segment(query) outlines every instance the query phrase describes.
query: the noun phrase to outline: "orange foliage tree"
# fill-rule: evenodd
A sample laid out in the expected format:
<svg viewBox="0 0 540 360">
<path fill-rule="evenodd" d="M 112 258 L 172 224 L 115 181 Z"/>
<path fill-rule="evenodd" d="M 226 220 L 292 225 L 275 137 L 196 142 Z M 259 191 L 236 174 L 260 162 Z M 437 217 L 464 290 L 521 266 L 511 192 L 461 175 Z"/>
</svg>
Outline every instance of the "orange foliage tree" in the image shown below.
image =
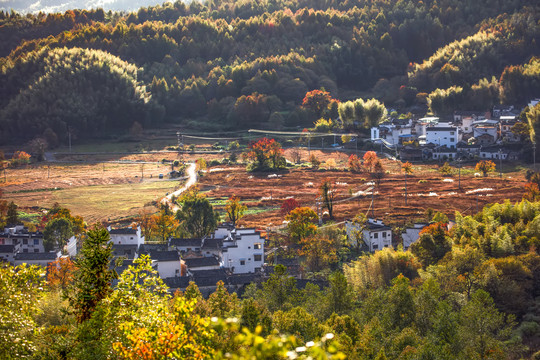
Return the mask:
<svg viewBox="0 0 540 360">
<path fill-rule="evenodd" d="M 371 172 L 374 166 L 379 159 L 378 158 L 377 154 L 373 151 L 368 151 L 364 154 L 363 159 L 363 166 L 367 168 L 369 172 Z"/>
<path fill-rule="evenodd" d="M 285 166 L 285 160 L 283 156 L 283 150 L 280 143 L 273 139 L 263 138 L 258 141 L 250 144 L 247 153 L 245 153 L 245 157 L 253 162 L 253 170 L 278 169 Z"/>
<path fill-rule="evenodd" d="M 358 157 L 356 157 L 358 156 L 354 154 L 350 156 L 348 160 L 348 167 L 351 172 L 357 173 L 361 172 L 361 165 Z"/>
<path fill-rule="evenodd" d="M 319 117 L 325 109 L 327 109 L 333 100 L 333 99 L 327 91 L 318 90 L 314 90 L 307 92 L 304 98 L 301 106 L 312 111 Z"/>
<path fill-rule="evenodd" d="M 300 206 L 300 205 L 297 200 L 296 200 L 293 198 L 289 198 L 284 201 L 281 206 L 281 214 L 283 215 L 287 215 L 291 213 L 291 211 L 292 211 Z"/>
<path fill-rule="evenodd" d="M 478 171 L 482 172 L 483 176 L 487 177 L 489 172 L 491 172 L 495 171 L 496 167 L 496 165 L 493 161 L 489 160 L 482 160 L 476 164 L 475 170 Z"/>
<path fill-rule="evenodd" d="M 71 282 L 72 282 L 73 278 L 74 271 L 76 268 L 74 262 L 70 258 L 66 257 L 61 257 L 53 262 L 49 263 L 47 269 L 47 275 L 48 285 L 52 288 L 60 288 L 64 291 Z"/>
</svg>

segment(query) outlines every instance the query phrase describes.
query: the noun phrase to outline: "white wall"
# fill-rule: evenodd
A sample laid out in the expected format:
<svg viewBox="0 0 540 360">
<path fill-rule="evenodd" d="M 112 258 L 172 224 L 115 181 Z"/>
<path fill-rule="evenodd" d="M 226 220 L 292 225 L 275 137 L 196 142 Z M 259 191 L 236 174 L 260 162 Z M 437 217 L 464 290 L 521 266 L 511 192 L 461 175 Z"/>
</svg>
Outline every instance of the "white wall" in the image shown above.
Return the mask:
<svg viewBox="0 0 540 360">
<path fill-rule="evenodd" d="M 241 239 L 237 240 L 235 247 L 228 247 L 226 251 L 223 252 L 223 266 L 229 268 L 234 268 L 234 273 L 238 274 L 245 273 L 253 273 L 264 265 L 264 239 L 260 237 L 258 233 L 253 233 L 253 230 L 245 229 L 246 230 L 238 229 L 237 233 L 241 235 Z M 255 249 L 257 243 L 259 248 Z M 259 257 L 259 261 L 255 259 Z"/>
<path fill-rule="evenodd" d="M 179 260 L 177 261 L 157 261 L 157 270 L 161 278 L 164 278 L 180 276 L 181 272 L 181 265 Z"/>
<path fill-rule="evenodd" d="M 432 130 L 431 131 L 429 127 L 426 131 L 426 143 L 432 143 L 438 146 L 446 146 L 449 148 L 456 148 L 458 140 L 458 129 L 454 128 L 451 130 Z"/>
</svg>

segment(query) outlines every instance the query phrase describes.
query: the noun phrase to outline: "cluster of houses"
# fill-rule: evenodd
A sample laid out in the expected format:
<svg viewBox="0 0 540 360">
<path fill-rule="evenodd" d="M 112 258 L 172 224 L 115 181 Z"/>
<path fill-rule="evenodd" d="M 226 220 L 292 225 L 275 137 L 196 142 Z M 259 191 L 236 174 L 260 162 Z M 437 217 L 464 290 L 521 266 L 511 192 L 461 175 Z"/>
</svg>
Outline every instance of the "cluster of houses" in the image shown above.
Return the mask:
<svg viewBox="0 0 540 360">
<path fill-rule="evenodd" d="M 265 240 L 261 231 L 251 228 L 238 229 L 226 223 L 219 226 L 211 235 L 198 239 L 170 238 L 167 244 L 146 243 L 140 227 L 116 229 L 108 228 L 113 254 L 112 268 L 122 258 L 121 265 L 115 269 L 119 275 L 140 256 L 144 254 L 150 257 L 153 267 L 172 290 L 185 289 L 193 280 L 203 292 L 206 287 L 211 291 L 219 280 L 223 281 L 226 285 L 238 288 L 250 283 L 262 273 L 264 261 L 264 248 Z M 79 243 L 74 236 L 69 240 L 64 251 L 45 252 L 42 232 L 29 232 L 23 225 L 18 225 L 6 228 L 0 235 L 0 261 L 18 265 L 24 264 L 45 266 L 62 256 L 77 256 Z"/>
<path fill-rule="evenodd" d="M 425 117 L 418 119 L 390 119 L 371 129 L 371 140 L 399 154 L 400 158 L 405 161 L 440 160 L 473 159 L 471 158 L 484 159 L 518 160 L 522 154 L 521 136 L 513 132 L 513 128 L 519 121 L 518 117 L 521 111 L 513 106 L 495 106 L 491 112 L 456 111 L 452 118 L 444 119 L 437 117 Z"/>
</svg>

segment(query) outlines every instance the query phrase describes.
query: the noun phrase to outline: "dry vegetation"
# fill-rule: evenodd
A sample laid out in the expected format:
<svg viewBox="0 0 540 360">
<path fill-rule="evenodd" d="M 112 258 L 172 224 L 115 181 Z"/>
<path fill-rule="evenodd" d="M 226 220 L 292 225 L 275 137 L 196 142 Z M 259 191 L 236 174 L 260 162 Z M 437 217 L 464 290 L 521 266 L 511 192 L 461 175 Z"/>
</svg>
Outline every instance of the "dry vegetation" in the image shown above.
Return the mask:
<svg viewBox="0 0 540 360">
<path fill-rule="evenodd" d="M 2 183 L 5 198 L 14 201 L 27 212 L 36 212 L 57 202 L 72 209 L 74 213 L 82 215 L 89 223 L 97 221 L 115 221 L 137 215 L 145 207 L 153 208 L 154 202 L 180 186 L 181 181 L 158 180 L 158 175 L 170 172 L 170 165 L 160 163 L 161 159 L 174 160 L 179 158 L 175 152 L 163 152 L 134 155 L 62 155 L 57 159 L 71 163 L 54 163 L 7 170 L 7 183 Z M 310 151 L 322 161 L 321 170 L 314 171 L 306 166 L 275 174 L 248 174 L 242 165 L 220 166 L 210 168 L 207 174 L 200 179 L 199 186 L 217 209 L 223 209 L 226 199 L 233 194 L 239 196 L 249 209 L 240 224 L 246 226 L 278 226 L 284 223 L 279 211 L 282 201 L 289 197 L 295 197 L 302 205 L 315 207 L 319 184 L 327 177 L 336 182 L 339 202 L 335 207 L 336 221 L 354 217 L 359 212 L 367 212 L 371 205 L 370 177 L 368 173 L 354 174 L 343 170 L 327 169 L 346 167 L 348 155 L 337 152 Z M 506 172 L 501 180 L 497 174 L 491 174 L 489 178 L 474 177 L 473 163 L 463 168 L 461 179 L 461 192 L 458 188 L 458 175 L 444 176 L 435 171 L 437 165 L 414 165 L 414 175 L 407 177 L 408 204 L 405 204 L 405 176 L 400 170 L 399 163 L 389 160 L 383 160 L 385 168 L 389 172 L 376 189 L 374 203 L 374 215 L 397 225 L 423 218 L 425 210 L 429 208 L 451 215 L 457 210 L 470 215 L 487 203 L 502 201 L 507 198 L 515 202 L 521 198 L 525 182 L 522 172 Z M 227 157 L 226 153 L 208 154 L 185 154 L 185 161 L 191 161 L 203 157 L 208 161 Z M 308 157 L 307 151 L 301 151 L 301 157 L 304 162 Z M 144 179 L 141 179 L 141 166 L 144 166 Z M 290 149 L 284 154 L 290 159 Z M 491 189 L 476 192 L 477 189 Z"/>
</svg>

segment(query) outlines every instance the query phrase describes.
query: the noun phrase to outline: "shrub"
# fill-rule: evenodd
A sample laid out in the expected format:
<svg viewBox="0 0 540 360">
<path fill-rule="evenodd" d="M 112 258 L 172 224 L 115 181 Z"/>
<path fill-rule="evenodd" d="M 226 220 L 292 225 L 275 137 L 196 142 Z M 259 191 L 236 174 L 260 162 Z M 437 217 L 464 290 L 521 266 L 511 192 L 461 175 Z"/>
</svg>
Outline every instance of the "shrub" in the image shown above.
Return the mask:
<svg viewBox="0 0 540 360">
<path fill-rule="evenodd" d="M 427 180 L 422 180 L 424 179 L 420 180 L 419 179 L 418 184 L 422 184 L 427 183 Z"/>
</svg>

